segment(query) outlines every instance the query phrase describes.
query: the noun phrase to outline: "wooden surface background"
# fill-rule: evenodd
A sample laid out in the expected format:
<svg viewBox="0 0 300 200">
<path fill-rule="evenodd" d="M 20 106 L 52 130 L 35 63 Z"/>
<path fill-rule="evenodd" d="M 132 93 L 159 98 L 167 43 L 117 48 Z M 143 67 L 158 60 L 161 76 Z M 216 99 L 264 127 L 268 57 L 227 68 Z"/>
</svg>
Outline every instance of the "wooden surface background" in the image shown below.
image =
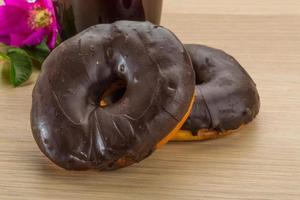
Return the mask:
<svg viewBox="0 0 300 200">
<path fill-rule="evenodd" d="M 147 199 L 181 200 L 186 199 L 219 199 L 300 200 L 300 0 L 259 0 L 254 1 L 236 0 L 165 0 L 162 24 L 174 31 L 184 43 L 200 43 L 223 49 L 237 58 L 253 77 L 257 84 L 261 97 L 262 105 L 260 114 L 254 122 L 237 133 L 217 140 L 188 143 L 170 143 L 148 159 L 131 167 L 113 172 L 70 172 L 58 168 L 51 163 L 41 154 L 31 135 L 29 116 L 31 104 L 31 93 L 35 76 L 24 86 L 13 89 L 1 79 L 0 94 L 0 199 L 22 200 L 61 199 L 67 200 L 92 199 L 140 200 Z"/>
</svg>

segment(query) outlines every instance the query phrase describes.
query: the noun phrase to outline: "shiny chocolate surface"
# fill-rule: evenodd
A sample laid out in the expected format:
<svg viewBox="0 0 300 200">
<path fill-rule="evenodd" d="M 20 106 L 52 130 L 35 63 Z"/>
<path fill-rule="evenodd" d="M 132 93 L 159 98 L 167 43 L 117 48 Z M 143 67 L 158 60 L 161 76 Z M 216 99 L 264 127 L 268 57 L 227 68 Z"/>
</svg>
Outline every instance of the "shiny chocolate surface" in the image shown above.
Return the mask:
<svg viewBox="0 0 300 200">
<path fill-rule="evenodd" d="M 250 76 L 238 62 L 231 56 L 220 50 L 201 45 L 185 45 L 185 46 L 191 57 L 196 76 L 196 98 L 192 112 L 182 129 L 191 131 L 195 136 L 199 130 L 204 130 L 222 132 L 239 128 L 241 125 L 246 124 L 253 120 L 259 111 L 260 105 L 260 100 L 256 85 Z"/>
<path fill-rule="evenodd" d="M 113 24 L 103 24 L 92 27 L 64 42 L 50 54 L 42 66 L 42 70 L 33 92 L 31 122 L 33 135 L 41 151 L 55 163 L 63 168 L 75 170 L 97 169 L 102 170 L 121 168 L 142 160 L 151 154 L 155 149 L 155 145 L 168 135 L 181 120 L 187 111 L 192 100 L 195 86 L 195 77 L 190 58 L 182 44 L 173 33 L 162 27 L 146 22 L 119 21 Z M 113 85 L 120 82 L 126 83 L 126 88 L 121 98 L 106 107 L 100 107 L 100 102 L 104 93 Z"/>
</svg>

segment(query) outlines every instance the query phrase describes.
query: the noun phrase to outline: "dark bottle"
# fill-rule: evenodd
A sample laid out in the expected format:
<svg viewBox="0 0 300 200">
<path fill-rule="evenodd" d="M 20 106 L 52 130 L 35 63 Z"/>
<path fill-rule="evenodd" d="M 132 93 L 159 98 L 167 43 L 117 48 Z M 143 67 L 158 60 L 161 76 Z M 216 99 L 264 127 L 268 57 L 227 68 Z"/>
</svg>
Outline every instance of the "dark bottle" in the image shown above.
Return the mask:
<svg viewBox="0 0 300 200">
<path fill-rule="evenodd" d="M 62 36 L 64 40 L 93 25 L 104 23 L 111 23 L 118 20 L 125 20 L 144 21 L 146 20 L 159 25 L 161 16 L 162 6 L 162 0 L 54 0 L 57 9 L 58 17 L 62 27 Z"/>
</svg>

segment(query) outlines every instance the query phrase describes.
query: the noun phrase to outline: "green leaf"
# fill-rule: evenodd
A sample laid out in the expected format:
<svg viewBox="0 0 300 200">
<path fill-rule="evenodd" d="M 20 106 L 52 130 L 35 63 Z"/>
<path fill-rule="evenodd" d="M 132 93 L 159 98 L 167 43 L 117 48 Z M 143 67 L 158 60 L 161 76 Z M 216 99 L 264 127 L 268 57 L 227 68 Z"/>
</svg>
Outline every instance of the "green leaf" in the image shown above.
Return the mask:
<svg viewBox="0 0 300 200">
<path fill-rule="evenodd" d="M 25 48 L 25 50 L 32 60 L 36 61 L 37 62 L 41 65 L 45 59 L 46 59 L 50 52 L 49 48 L 48 47 L 45 42 L 42 42 L 41 44 L 34 47 L 29 47 Z"/>
<path fill-rule="evenodd" d="M 10 80 L 12 84 L 16 87 L 20 85 L 29 79 L 31 75 L 33 65 L 30 57 L 26 52 L 25 50 L 16 48 L 12 48 L 8 50 L 7 55 L 10 59 Z"/>
</svg>

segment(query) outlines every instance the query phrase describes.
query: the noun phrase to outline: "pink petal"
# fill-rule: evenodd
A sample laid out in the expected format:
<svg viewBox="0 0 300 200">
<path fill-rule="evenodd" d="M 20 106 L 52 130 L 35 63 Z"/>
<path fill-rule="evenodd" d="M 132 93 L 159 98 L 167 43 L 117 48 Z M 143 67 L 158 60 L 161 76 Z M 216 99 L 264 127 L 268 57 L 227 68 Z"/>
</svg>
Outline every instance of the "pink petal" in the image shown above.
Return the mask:
<svg viewBox="0 0 300 200">
<path fill-rule="evenodd" d="M 33 45 L 37 45 L 41 43 L 45 37 L 47 33 L 45 29 L 39 29 L 37 30 L 27 37 L 25 41 L 24 39 L 24 45 L 32 46 Z"/>
<path fill-rule="evenodd" d="M 5 5 L 9 5 L 19 7 L 25 9 L 27 9 L 33 5 L 33 3 L 28 3 L 27 0 L 4 0 L 5 4 Z"/>
<path fill-rule="evenodd" d="M 4 36 L 0 35 L 0 42 L 1 42 L 5 44 L 10 44 L 10 37 L 6 35 L 2 35 Z"/>
<path fill-rule="evenodd" d="M 11 34 L 10 37 L 11 38 L 10 41 L 11 39 L 10 45 L 12 46 L 19 47 L 23 46 L 23 42 L 27 37 L 27 35 L 19 34 Z"/>
<path fill-rule="evenodd" d="M 44 29 L 40 29 L 30 34 L 12 34 L 11 37 L 11 45 L 14 46 L 20 47 L 23 46 L 32 46 L 40 44 L 44 38 L 45 34 L 46 31 Z"/>
<path fill-rule="evenodd" d="M 54 8 L 52 0 L 40 0 L 41 5 L 45 8 L 46 8 L 50 11 L 52 11 L 50 12 L 54 11 Z"/>
<path fill-rule="evenodd" d="M 19 32 L 29 32 L 30 30 L 27 23 L 28 16 L 28 12 L 25 10 L 18 7 L 5 5 L 7 6 L 0 6 L 0 35 L 9 34 Z"/>
<path fill-rule="evenodd" d="M 58 31 L 52 31 L 54 32 L 50 32 L 48 35 L 47 44 L 50 49 L 53 49 L 55 46 L 57 37 Z"/>
</svg>

